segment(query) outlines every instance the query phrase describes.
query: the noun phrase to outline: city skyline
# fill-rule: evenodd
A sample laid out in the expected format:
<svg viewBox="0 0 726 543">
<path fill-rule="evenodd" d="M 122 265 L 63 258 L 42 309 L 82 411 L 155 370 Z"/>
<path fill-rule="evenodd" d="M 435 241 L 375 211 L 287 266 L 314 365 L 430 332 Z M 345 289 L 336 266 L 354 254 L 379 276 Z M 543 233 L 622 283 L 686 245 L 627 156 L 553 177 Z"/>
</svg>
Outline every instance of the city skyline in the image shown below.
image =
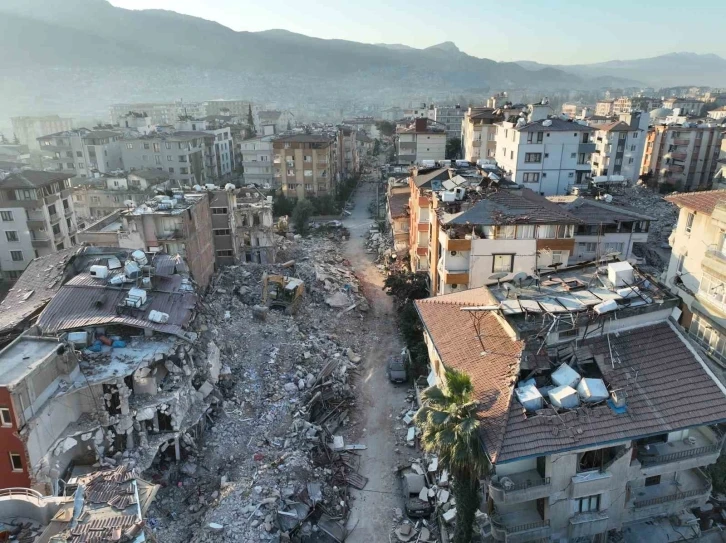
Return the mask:
<svg viewBox="0 0 726 543">
<path fill-rule="evenodd" d="M 441 5 L 430 0 L 412 2 L 408 0 L 392 5 L 381 0 L 373 0 L 361 5 L 351 4 L 341 5 L 331 0 L 320 0 L 313 11 L 307 5 L 293 2 L 271 5 L 257 3 L 245 5 L 229 0 L 216 0 L 202 4 L 188 0 L 109 0 L 113 6 L 129 9 L 164 9 L 217 22 L 234 30 L 255 32 L 273 29 L 281 29 L 323 39 L 339 39 L 369 43 L 401 44 L 420 49 L 451 40 L 464 52 L 473 56 L 500 61 L 530 60 L 546 64 L 581 64 L 652 57 L 680 51 L 726 56 L 726 43 L 719 39 L 718 16 L 701 21 L 698 34 L 682 31 L 682 23 L 676 16 L 651 17 L 645 25 L 642 19 L 621 17 L 633 6 L 624 0 L 615 0 L 606 6 L 593 4 L 576 5 L 566 0 L 544 5 L 530 0 L 518 0 L 506 10 L 496 10 L 491 4 L 459 0 L 447 5 L 445 14 Z M 680 5 L 673 0 L 651 2 L 659 14 L 676 13 Z M 465 13 L 461 20 L 471 32 L 464 32 L 447 17 L 447 24 L 441 24 L 441 15 Z M 412 32 L 413 25 L 425 25 L 429 32 Z M 713 2 L 712 9 L 726 12 L 723 6 Z M 650 38 L 668 35 L 668 40 Z"/>
</svg>

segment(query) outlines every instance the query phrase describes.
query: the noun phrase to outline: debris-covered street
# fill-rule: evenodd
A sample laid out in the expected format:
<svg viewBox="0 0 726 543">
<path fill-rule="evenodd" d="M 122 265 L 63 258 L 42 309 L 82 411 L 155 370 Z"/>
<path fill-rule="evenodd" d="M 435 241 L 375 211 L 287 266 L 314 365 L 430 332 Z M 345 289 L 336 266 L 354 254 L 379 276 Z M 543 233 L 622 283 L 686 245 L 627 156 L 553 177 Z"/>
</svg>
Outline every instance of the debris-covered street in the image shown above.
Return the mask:
<svg viewBox="0 0 726 543">
<path fill-rule="evenodd" d="M 208 357 L 219 347 L 222 365 L 215 416 L 209 417 L 206 432 L 187 446 L 188 455 L 179 463 L 160 458 L 146 476 L 163 486 L 149 514 L 149 525 L 160 543 L 223 541 L 284 541 L 292 533 L 299 541 L 333 541 L 342 537 L 353 542 L 387 541 L 402 502 L 396 468 L 407 455 L 401 417 L 411 406 L 409 386 L 388 383 L 385 360 L 400 350 L 391 302 L 382 290 L 383 277 L 364 248 L 371 221 L 367 206 L 375 194 L 375 185 L 362 182 L 351 215 L 344 221 L 351 238 L 333 234 L 282 241 L 276 265 L 251 264 L 228 267 L 215 277 L 195 321 L 202 345 L 208 345 Z M 295 315 L 261 307 L 262 276 L 264 272 L 298 277 L 306 284 L 302 302 Z"/>
</svg>

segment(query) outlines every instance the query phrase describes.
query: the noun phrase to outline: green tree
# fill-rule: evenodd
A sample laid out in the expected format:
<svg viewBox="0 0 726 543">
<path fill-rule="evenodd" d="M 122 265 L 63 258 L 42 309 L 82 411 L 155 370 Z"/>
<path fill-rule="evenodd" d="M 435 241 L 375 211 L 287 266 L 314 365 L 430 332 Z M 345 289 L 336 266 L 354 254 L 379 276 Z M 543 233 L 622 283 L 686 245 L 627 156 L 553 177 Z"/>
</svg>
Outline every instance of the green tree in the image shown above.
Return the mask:
<svg viewBox="0 0 726 543">
<path fill-rule="evenodd" d="M 377 155 L 380 154 L 381 144 L 380 140 L 376 138 L 374 142 L 372 153 L 373 155 Z"/>
<path fill-rule="evenodd" d="M 445 159 L 456 159 L 460 158 L 461 154 L 461 140 L 459 137 L 455 137 L 447 140 L 445 150 Z"/>
<path fill-rule="evenodd" d="M 395 132 L 396 127 L 395 123 L 389 121 L 380 121 L 376 122 L 376 126 L 383 135 L 388 137 L 392 136 Z"/>
<path fill-rule="evenodd" d="M 274 194 L 273 203 L 273 216 L 277 217 L 284 216 L 290 216 L 293 212 L 295 205 L 295 201 L 286 197 L 285 194 L 281 192 Z"/>
<path fill-rule="evenodd" d="M 290 120 L 288 120 L 287 123 L 287 129 L 288 131 L 292 130 L 292 125 Z"/>
<path fill-rule="evenodd" d="M 428 350 L 423 337 L 423 327 L 414 305 L 415 300 L 429 297 L 428 278 L 425 273 L 399 272 L 388 276 L 384 283 L 384 289 L 386 293 L 394 297 L 398 327 L 411 355 L 414 375 L 427 375 L 429 364 Z"/>
<path fill-rule="evenodd" d="M 478 402 L 473 400 L 473 386 L 470 378 L 467 374 L 450 369 L 445 372 L 444 385 L 427 388 L 422 394 L 422 405 L 415 417 L 415 422 L 421 431 L 421 443 L 424 450 L 434 453 L 438 456 L 439 464 L 446 468 L 454 478 L 453 491 L 456 499 L 457 521 L 452 543 L 471 543 L 474 520 L 480 501 L 478 478 L 489 471 L 489 463 L 480 443 L 480 422 L 477 417 Z"/>
<path fill-rule="evenodd" d="M 254 118 L 252 112 L 251 105 L 250 103 L 248 107 L 247 124 L 247 137 L 249 138 L 256 137 L 257 133 L 254 122 Z"/>
<path fill-rule="evenodd" d="M 312 203 L 306 199 L 300 199 L 296 204 L 292 213 L 292 222 L 295 228 L 296 233 L 303 235 L 307 232 L 309 219 L 313 214 L 314 209 Z"/>
</svg>

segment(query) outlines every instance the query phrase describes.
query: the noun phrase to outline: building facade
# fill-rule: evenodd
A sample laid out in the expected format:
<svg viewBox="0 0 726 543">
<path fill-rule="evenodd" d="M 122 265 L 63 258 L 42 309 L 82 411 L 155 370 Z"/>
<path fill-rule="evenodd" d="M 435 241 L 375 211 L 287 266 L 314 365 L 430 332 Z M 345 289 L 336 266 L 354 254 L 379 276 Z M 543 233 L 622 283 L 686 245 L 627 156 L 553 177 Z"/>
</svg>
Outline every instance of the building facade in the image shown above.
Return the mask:
<svg viewBox="0 0 726 543">
<path fill-rule="evenodd" d="M 397 164 L 423 164 L 423 161 L 431 161 L 444 160 L 445 156 L 447 134 L 444 130 L 437 127 L 429 126 L 428 118 L 417 118 L 405 127 L 397 128 L 396 133 Z"/>
<path fill-rule="evenodd" d="M 614 114 L 614 100 L 605 99 L 607 100 L 597 100 L 595 108 L 595 115 L 600 116 L 610 116 Z"/>
<path fill-rule="evenodd" d="M 461 138 L 462 130 L 462 122 L 467 111 L 458 104 L 453 106 L 434 106 L 429 113 L 429 118 L 437 122 L 442 124 L 447 136 L 448 141 L 454 138 Z"/>
<path fill-rule="evenodd" d="M 246 183 L 250 183 L 257 184 L 263 187 L 280 189 L 280 178 L 277 178 L 277 184 L 273 164 L 273 135 L 266 135 L 240 141 L 237 145 L 237 151 L 241 164 L 244 169 L 244 179 Z"/>
<path fill-rule="evenodd" d="M 505 120 L 504 116 L 492 108 L 473 108 L 469 107 L 462 120 L 461 136 L 463 158 L 472 163 L 476 163 L 481 159 L 495 159 L 496 151 L 496 128 L 495 123 Z"/>
<path fill-rule="evenodd" d="M 12 281 L 18 278 L 32 259 L 74 246 L 77 242 L 77 221 L 73 199 L 70 179 L 67 174 L 27 170 L 6 176 L 0 183 L 0 223 L 4 231 L 0 236 L 0 267 L 4 279 Z"/>
<path fill-rule="evenodd" d="M 672 97 L 662 101 L 662 107 L 673 110 L 679 109 L 682 114 L 697 116 L 701 116 L 705 103 L 699 100 L 687 98 Z"/>
<path fill-rule="evenodd" d="M 83 177 L 89 177 L 96 172 L 105 174 L 123 169 L 122 142 L 123 135 L 120 131 L 100 129 L 92 130 L 82 128 L 48 135 L 38 138 L 38 144 L 44 155 L 43 165 L 48 169 L 70 173 Z"/>
<path fill-rule="evenodd" d="M 657 125 L 650 128 L 648 132 L 641 172 L 643 174 L 652 174 L 659 184 L 669 185 L 676 190 L 688 191 L 706 188 L 711 185 L 718 166 L 718 158 L 723 137 L 724 127 L 708 123 L 694 125 Z"/>
<path fill-rule="evenodd" d="M 73 120 L 69 118 L 63 118 L 57 115 L 51 115 L 43 117 L 32 117 L 28 116 L 11 118 L 11 122 L 14 134 L 18 139 L 21 144 L 26 145 L 31 149 L 39 151 L 38 138 L 51 134 L 72 130 L 73 126 Z"/>
<path fill-rule="evenodd" d="M 596 177 L 603 177 L 622 176 L 631 183 L 636 183 L 639 178 L 647 137 L 649 115 L 637 112 L 621 114 L 620 120 L 611 123 L 594 125 L 595 131 L 592 135 L 592 140 L 596 147 L 591 158 L 591 176 Z"/>
<path fill-rule="evenodd" d="M 310 196 L 334 195 L 336 187 L 337 175 L 337 161 L 336 138 L 331 136 L 302 134 L 277 137 L 273 142 L 273 164 L 275 180 L 280 184 L 283 194 L 288 197 L 299 198 Z"/>
<path fill-rule="evenodd" d="M 206 184 L 207 180 L 204 156 L 205 152 L 205 134 L 201 132 L 185 132 L 180 131 L 166 134 L 158 134 L 124 140 L 122 147 L 123 163 L 126 170 L 131 171 L 138 170 L 157 169 L 167 172 L 172 180 L 177 181 L 187 186 Z"/>
<path fill-rule="evenodd" d="M 594 129 L 586 125 L 573 121 L 567 121 L 557 118 L 547 118 L 524 123 L 502 122 L 497 125 L 496 142 L 496 159 L 498 164 L 506 173 L 508 179 L 529 189 L 546 196 L 564 194 L 571 184 L 582 184 L 590 176 L 591 166 L 590 161 L 595 145 L 591 138 Z"/>
</svg>

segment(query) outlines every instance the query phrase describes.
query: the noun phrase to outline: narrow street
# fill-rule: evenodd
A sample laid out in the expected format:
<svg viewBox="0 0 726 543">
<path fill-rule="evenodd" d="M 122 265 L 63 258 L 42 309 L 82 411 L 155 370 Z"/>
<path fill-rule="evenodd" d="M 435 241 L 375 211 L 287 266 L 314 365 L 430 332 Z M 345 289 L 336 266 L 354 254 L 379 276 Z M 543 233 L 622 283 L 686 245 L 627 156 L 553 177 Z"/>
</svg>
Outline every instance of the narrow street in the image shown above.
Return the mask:
<svg viewBox="0 0 726 543">
<path fill-rule="evenodd" d="M 357 431 L 361 442 L 368 447 L 361 452 L 360 473 L 370 479 L 363 492 L 351 488 L 351 494 L 356 498 L 347 527 L 352 531 L 346 541 L 350 543 L 388 543 L 395 509 L 402 507 L 399 482 L 395 470 L 401 458 L 395 451 L 396 445 L 394 430 L 396 419 L 406 404 L 407 386 L 394 385 L 388 381 L 386 373 L 386 362 L 389 356 L 399 353 L 402 346 L 397 330 L 392 300 L 382 289 L 383 277 L 372 261 L 372 255 L 366 254 L 365 236 L 374 221 L 369 217 L 368 205 L 376 196 L 376 184 L 363 182 L 358 189 L 352 214 L 344 222 L 351 234 L 344 251 L 360 280 L 371 307 L 371 313 L 361 331 L 369 336 L 367 343 L 371 349 L 365 353 L 364 366 L 358 386 L 360 412 L 357 421 Z"/>
</svg>

